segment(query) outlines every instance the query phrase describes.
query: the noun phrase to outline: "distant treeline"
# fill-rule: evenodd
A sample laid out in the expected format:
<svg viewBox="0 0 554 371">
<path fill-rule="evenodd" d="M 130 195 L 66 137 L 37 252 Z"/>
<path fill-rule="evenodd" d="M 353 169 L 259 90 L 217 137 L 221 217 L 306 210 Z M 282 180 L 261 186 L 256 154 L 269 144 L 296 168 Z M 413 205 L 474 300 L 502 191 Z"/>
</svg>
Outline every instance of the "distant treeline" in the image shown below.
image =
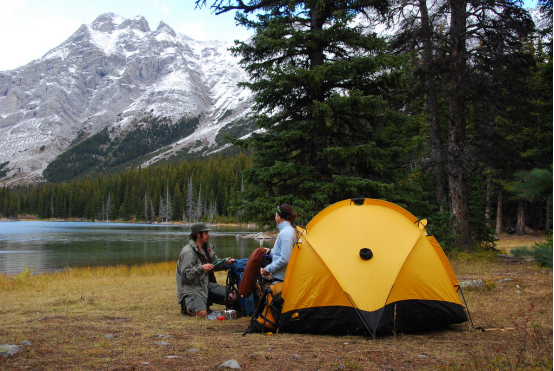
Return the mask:
<svg viewBox="0 0 554 371">
<path fill-rule="evenodd" d="M 91 220 L 130 220 L 150 222 L 157 221 L 196 221 L 201 220 L 213 222 L 237 221 L 237 211 L 232 205 L 236 201 L 242 184 L 241 171 L 251 165 L 251 156 L 242 153 L 235 156 L 229 157 L 218 155 L 193 159 L 176 164 L 170 163 L 143 168 L 133 168 L 116 175 L 87 176 L 83 179 L 60 183 L 51 183 L 22 187 L 0 189 L 0 215 L 7 217 L 16 217 L 23 214 L 31 214 L 43 218 L 65 219 L 72 218 Z"/>
</svg>

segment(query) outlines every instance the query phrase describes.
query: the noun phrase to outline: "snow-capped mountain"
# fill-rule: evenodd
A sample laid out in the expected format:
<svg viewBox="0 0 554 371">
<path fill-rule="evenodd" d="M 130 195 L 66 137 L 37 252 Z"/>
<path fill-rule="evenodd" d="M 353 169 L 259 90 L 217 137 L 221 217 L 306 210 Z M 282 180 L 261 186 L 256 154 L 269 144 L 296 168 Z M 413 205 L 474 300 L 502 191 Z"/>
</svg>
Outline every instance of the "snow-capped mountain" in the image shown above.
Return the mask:
<svg viewBox="0 0 554 371">
<path fill-rule="evenodd" d="M 197 119 L 194 133 L 178 139 L 158 150 L 155 158 L 144 159 L 146 164 L 185 148 L 190 152 L 215 150 L 223 144 L 216 142 L 216 136 L 222 128 L 230 128 L 247 120 L 252 102 L 252 94 L 249 90 L 237 87 L 237 82 L 248 79 L 227 48 L 232 45 L 220 41 L 200 42 L 178 33 L 162 21 L 155 30 L 151 30 L 145 18 L 140 16 L 128 19 L 109 13 L 100 16 L 91 24 L 83 25 L 63 43 L 40 58 L 14 70 L 0 72 L 0 134 L 2 141 L 0 147 L 0 179 L 6 184 L 42 180 L 42 173 L 48 164 L 63 152 L 108 127 L 112 138 L 131 131 L 146 117 L 163 118 L 173 123 L 179 120 Z"/>
</svg>

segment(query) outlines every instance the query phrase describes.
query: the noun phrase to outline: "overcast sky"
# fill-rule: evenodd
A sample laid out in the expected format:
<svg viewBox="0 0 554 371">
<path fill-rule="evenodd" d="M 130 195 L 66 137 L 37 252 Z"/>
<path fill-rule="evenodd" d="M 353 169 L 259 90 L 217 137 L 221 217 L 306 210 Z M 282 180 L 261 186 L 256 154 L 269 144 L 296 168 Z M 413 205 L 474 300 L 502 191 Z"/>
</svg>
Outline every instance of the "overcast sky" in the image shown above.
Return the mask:
<svg viewBox="0 0 554 371">
<path fill-rule="evenodd" d="M 114 13 L 125 18 L 131 18 L 138 15 L 145 16 L 151 30 L 155 30 L 162 20 L 176 31 L 186 34 L 197 40 L 220 40 L 229 41 L 248 38 L 249 31 L 242 27 L 236 27 L 232 14 L 214 15 L 207 7 L 195 9 L 195 0 L 0 0 L 0 71 L 14 69 L 42 56 L 68 38 L 83 24 L 89 24 L 100 15 L 106 13 Z M 211 0 L 206 3 L 211 4 Z"/>
<path fill-rule="evenodd" d="M 63 42 L 83 24 L 89 24 L 100 15 L 106 13 L 114 13 L 125 18 L 131 18 L 138 15 L 145 16 L 151 29 L 155 29 L 162 20 L 176 31 L 186 34 L 197 40 L 218 40 L 231 41 L 236 39 L 245 40 L 250 32 L 242 27 L 235 26 L 233 14 L 213 15 L 209 8 L 195 9 L 194 0 L 0 0 L 0 71 L 14 69 L 42 56 Z M 525 0 L 526 6 L 532 7 L 536 4 L 536 0 Z M 207 0 L 209 5 L 213 0 Z"/>
</svg>

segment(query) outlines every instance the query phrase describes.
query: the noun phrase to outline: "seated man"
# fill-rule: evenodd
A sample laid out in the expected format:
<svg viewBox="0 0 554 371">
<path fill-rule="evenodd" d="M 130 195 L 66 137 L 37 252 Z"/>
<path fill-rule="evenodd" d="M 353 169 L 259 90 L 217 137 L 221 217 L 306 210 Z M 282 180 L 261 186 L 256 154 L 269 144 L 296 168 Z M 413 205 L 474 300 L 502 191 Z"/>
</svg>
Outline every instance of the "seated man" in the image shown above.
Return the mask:
<svg viewBox="0 0 554 371">
<path fill-rule="evenodd" d="M 191 226 L 190 242 L 181 249 L 176 269 L 177 297 L 180 304 L 182 313 L 195 316 L 206 317 L 208 310 L 209 303 L 227 304 L 236 301 L 237 296 L 234 292 L 227 297 L 226 287 L 218 284 L 215 279 L 214 271 L 218 270 L 222 270 L 228 265 L 234 263 L 235 259 L 219 259 L 215 253 L 215 249 L 213 245 L 208 244 L 209 236 L 209 230 L 205 223 L 196 223 Z"/>
</svg>

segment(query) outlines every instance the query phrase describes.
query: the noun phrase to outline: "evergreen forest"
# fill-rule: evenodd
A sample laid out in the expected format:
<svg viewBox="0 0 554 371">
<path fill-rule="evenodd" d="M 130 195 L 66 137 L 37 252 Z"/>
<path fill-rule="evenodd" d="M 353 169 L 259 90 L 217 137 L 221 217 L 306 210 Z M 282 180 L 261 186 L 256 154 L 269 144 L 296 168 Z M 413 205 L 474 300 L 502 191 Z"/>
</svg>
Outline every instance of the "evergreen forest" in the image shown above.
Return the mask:
<svg viewBox="0 0 554 371">
<path fill-rule="evenodd" d="M 166 117 L 156 117 L 148 115 L 140 120 L 135 119 L 131 124 L 132 129 L 125 135 L 115 135 L 111 129 L 106 128 L 88 138 L 82 139 L 82 134 L 75 140 L 75 144 L 49 164 L 43 173 L 45 179 L 52 182 L 68 181 L 82 176 L 104 172 L 119 172 L 130 166 L 139 165 L 144 156 L 151 154 L 157 150 L 193 133 L 199 123 L 199 118 L 188 119 L 182 118 L 174 123 Z"/>
<path fill-rule="evenodd" d="M 40 219 L 70 219 L 108 221 L 118 220 L 144 222 L 163 222 L 178 221 L 193 222 L 201 220 L 212 222 L 236 222 L 240 216 L 236 209 L 237 196 L 241 186 L 241 172 L 251 164 L 251 156 L 240 154 L 225 158 L 220 155 L 198 158 L 176 164 L 168 163 L 150 167 L 129 169 L 115 175 L 90 175 L 70 182 L 50 183 L 20 187 L 14 189 L 4 188 L 0 189 L 0 209 L 3 215 L 13 217 L 23 214 L 37 215 Z"/>
<path fill-rule="evenodd" d="M 523 234 L 531 229 L 550 230 L 552 219 L 552 0 L 539 0 L 544 26 L 539 30 L 519 0 L 449 0 L 438 2 L 407 0 L 259 0 L 246 3 L 240 0 L 196 0 L 197 7 L 210 7 L 216 15 L 233 11 L 238 24 L 256 31 L 249 41 L 236 41 L 232 51 L 252 79 L 241 84 L 256 93 L 253 122 L 257 130 L 245 139 L 228 136 L 235 149 L 234 154 L 192 158 L 180 162 L 128 168 L 118 173 L 102 173 L 101 163 L 96 164 L 98 173 L 63 182 L 56 182 L 64 171 L 64 161 L 54 164 L 48 172 L 49 184 L 0 190 L 0 213 L 6 217 L 35 213 L 42 218 L 81 218 L 98 220 L 248 222 L 273 226 L 275 206 L 286 201 L 299 213 L 298 224 L 306 224 L 323 208 L 347 198 L 378 198 L 399 204 L 417 217 L 429 219 L 429 228 L 443 245 L 471 249 L 475 247 L 493 248 L 495 233 L 508 232 Z M 148 143 L 158 148 L 164 144 L 166 124 L 153 118 L 160 140 L 142 143 L 149 136 L 144 130 L 129 138 L 130 144 L 99 153 L 97 157 L 114 164 L 144 155 L 139 149 Z M 375 34 L 370 27 L 392 25 L 386 37 Z M 75 161 L 91 161 L 75 152 L 67 155 Z M 181 130 L 193 130 L 196 122 L 183 122 Z M 103 144 L 110 139 L 107 132 L 98 134 Z"/>
</svg>

